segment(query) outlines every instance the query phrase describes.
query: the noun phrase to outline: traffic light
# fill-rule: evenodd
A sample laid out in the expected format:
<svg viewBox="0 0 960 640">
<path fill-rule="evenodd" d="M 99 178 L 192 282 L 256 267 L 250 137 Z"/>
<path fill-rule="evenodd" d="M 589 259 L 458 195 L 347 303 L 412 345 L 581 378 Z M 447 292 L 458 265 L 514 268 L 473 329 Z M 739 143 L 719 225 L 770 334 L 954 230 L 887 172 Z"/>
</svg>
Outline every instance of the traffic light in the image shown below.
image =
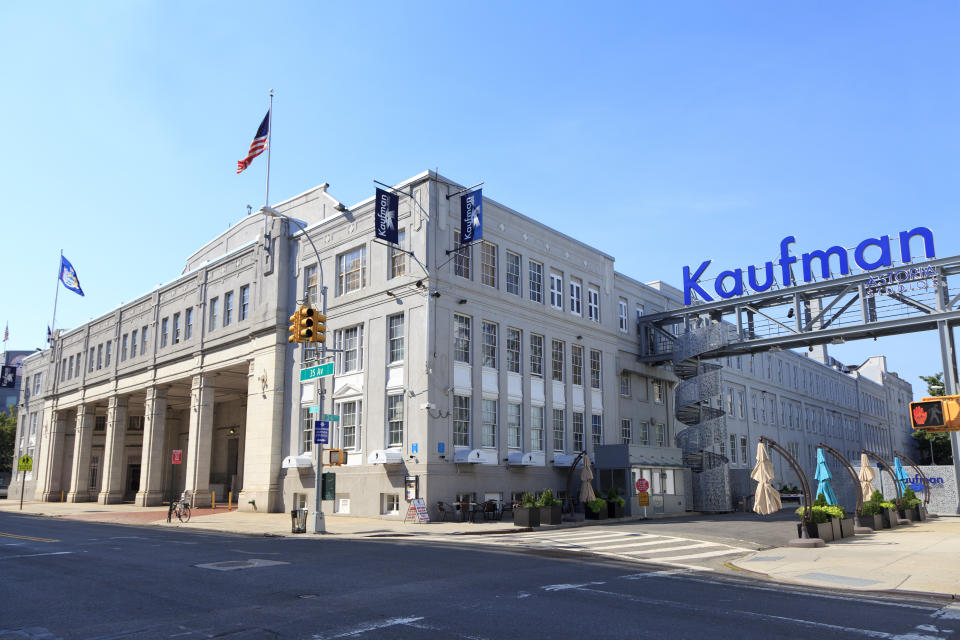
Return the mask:
<svg viewBox="0 0 960 640">
<path fill-rule="evenodd" d="M 315 309 L 306 305 L 301 305 L 298 312 L 297 334 L 298 338 L 297 342 L 308 342 L 312 341 L 314 334 L 314 318 L 317 313 Z"/>
<path fill-rule="evenodd" d="M 346 461 L 346 452 L 342 449 L 329 449 L 328 466 L 342 466 Z"/>
<path fill-rule="evenodd" d="M 301 309 L 299 306 L 289 319 L 290 325 L 288 330 L 291 335 L 288 338 L 288 342 L 293 343 L 298 343 L 302 341 L 299 338 L 299 329 L 301 317 Z"/>
<path fill-rule="evenodd" d="M 952 431 L 960 431 L 960 396 L 927 397 L 917 402 L 910 402 L 910 409 L 911 425 L 913 429 L 933 432 Z"/>
<path fill-rule="evenodd" d="M 322 343 L 325 342 L 326 322 L 326 316 L 320 313 L 317 310 L 313 309 L 314 313 L 313 319 L 314 317 L 313 335 L 310 340 L 312 342 L 318 342 Z"/>
</svg>

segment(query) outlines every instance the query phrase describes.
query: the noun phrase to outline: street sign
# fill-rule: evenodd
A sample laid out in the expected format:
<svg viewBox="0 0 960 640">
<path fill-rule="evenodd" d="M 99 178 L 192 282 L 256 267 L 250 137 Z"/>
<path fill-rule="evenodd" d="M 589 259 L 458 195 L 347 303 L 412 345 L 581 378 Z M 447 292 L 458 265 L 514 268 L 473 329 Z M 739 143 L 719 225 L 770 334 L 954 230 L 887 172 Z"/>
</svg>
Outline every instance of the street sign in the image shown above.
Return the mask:
<svg viewBox="0 0 960 640">
<path fill-rule="evenodd" d="M 308 413 L 310 414 L 314 414 L 319 413 L 319 406 L 315 405 L 313 406 L 309 406 L 308 409 Z"/>
<path fill-rule="evenodd" d="M 301 370 L 300 375 L 300 381 L 306 381 L 318 378 L 331 376 L 334 372 L 334 363 L 332 362 L 327 363 L 307 368 Z"/>
<path fill-rule="evenodd" d="M 339 416 L 334 414 L 324 414 L 322 419 L 331 422 L 339 422 L 340 420 Z"/>
<path fill-rule="evenodd" d="M 636 489 L 638 493 L 644 493 L 648 491 L 649 487 L 649 481 L 644 478 L 639 478 L 636 482 Z"/>
<path fill-rule="evenodd" d="M 329 422 L 324 420 L 318 420 L 314 422 L 314 444 L 329 444 Z"/>
<path fill-rule="evenodd" d="M 182 450 L 172 450 L 172 464 L 177 465 L 182 463 Z"/>
<path fill-rule="evenodd" d="M 638 506 L 641 506 L 645 507 L 649 506 L 649 494 L 645 492 L 639 492 L 638 495 Z"/>
<path fill-rule="evenodd" d="M 33 460 L 31 456 L 27 455 L 23 455 L 23 456 L 19 458 L 18 463 L 17 471 L 33 471 Z"/>
</svg>

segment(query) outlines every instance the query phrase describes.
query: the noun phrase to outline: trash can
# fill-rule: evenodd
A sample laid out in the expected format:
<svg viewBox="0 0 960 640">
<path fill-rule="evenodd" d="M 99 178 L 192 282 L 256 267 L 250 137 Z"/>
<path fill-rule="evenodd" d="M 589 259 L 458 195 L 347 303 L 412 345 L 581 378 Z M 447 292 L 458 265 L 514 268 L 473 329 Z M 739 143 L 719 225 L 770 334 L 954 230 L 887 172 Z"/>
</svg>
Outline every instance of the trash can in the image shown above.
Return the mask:
<svg viewBox="0 0 960 640">
<path fill-rule="evenodd" d="M 307 515 L 308 511 L 305 507 L 291 510 L 292 529 L 291 533 L 305 533 L 306 529 Z"/>
</svg>

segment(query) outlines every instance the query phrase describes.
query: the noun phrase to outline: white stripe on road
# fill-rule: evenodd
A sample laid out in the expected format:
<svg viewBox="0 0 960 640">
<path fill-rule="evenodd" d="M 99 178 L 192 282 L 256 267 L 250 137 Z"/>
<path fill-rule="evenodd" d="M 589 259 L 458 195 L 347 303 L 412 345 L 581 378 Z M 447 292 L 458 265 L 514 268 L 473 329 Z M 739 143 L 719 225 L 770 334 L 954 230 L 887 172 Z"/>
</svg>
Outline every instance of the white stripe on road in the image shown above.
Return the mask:
<svg viewBox="0 0 960 640">
<path fill-rule="evenodd" d="M 743 553 L 744 550 L 728 549 L 724 550 L 707 552 L 662 558 L 663 560 L 668 561 L 685 560 L 689 559 L 713 557 L 718 556 Z"/>
<path fill-rule="evenodd" d="M 44 556 L 61 555 L 70 554 L 73 552 L 65 551 L 60 552 L 54 552 L 31 554 L 20 555 L 6 556 L 0 556 L 0 560 L 6 560 L 11 559 L 33 557 Z"/>
<path fill-rule="evenodd" d="M 350 630 L 333 635 L 317 634 L 313 635 L 314 640 L 323 640 L 348 637 L 353 636 L 360 635 L 369 631 L 373 631 L 399 625 L 405 625 L 420 621 L 425 617 L 405 617 L 395 618 L 374 622 L 366 622 L 358 625 Z"/>
<path fill-rule="evenodd" d="M 651 549 L 634 552 L 628 552 L 628 555 L 646 554 L 653 553 L 663 553 L 688 549 L 708 547 L 714 547 L 718 545 L 711 543 L 699 542 L 697 543 L 660 549 Z M 667 558 L 659 558 L 663 560 Z"/>
</svg>

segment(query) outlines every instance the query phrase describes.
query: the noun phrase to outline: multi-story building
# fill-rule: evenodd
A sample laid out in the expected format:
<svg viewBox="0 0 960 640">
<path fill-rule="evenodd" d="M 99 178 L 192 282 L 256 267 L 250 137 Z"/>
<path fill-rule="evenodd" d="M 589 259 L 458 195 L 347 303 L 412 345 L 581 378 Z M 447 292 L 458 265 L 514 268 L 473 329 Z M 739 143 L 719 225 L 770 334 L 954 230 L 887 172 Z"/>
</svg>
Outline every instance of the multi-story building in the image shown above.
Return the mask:
<svg viewBox="0 0 960 640">
<path fill-rule="evenodd" d="M 39 464 L 26 479 L 27 491 L 44 500 L 159 503 L 169 491 L 191 490 L 198 501 L 232 499 L 242 509 L 274 511 L 313 503 L 314 420 L 334 413 L 328 446 L 346 450 L 346 465 L 336 469 L 335 496 L 324 510 L 361 515 L 403 515 L 407 486 L 430 504 L 513 498 L 549 487 L 561 495 L 578 487 L 577 454 L 604 445 L 629 445 L 623 468 L 600 480 L 623 487 L 625 474 L 651 480 L 654 507 L 669 513 L 691 508 L 691 481 L 676 442 L 673 372 L 639 363 L 638 317 L 677 306 L 677 290 L 657 282 L 647 285 L 614 271 L 614 258 L 487 198 L 483 202 L 483 240 L 460 247 L 458 185 L 430 171 L 399 184 L 399 249 L 374 240 L 374 198 L 347 207 L 329 195 L 325 184 L 273 207 L 284 217 L 248 216 L 189 257 L 179 278 L 58 338 L 54 348 L 31 356 L 24 361 L 25 384 L 19 407 L 20 451 L 33 451 Z M 849 390 L 855 380 L 794 353 L 756 355 L 755 369 L 727 367 L 733 401 L 739 409 L 729 422 L 733 469 L 748 462 L 742 446 L 753 447 L 762 428 L 782 434 L 773 415 L 790 405 L 793 424 L 843 431 L 862 390 Z M 320 304 L 325 286 L 329 353 L 335 363 L 334 377 L 300 381 L 300 369 L 318 362 L 317 344 L 288 345 L 286 320 L 299 302 Z M 871 383 L 866 396 L 883 398 L 883 386 Z M 170 465 L 173 451 L 182 451 L 182 465 Z M 809 438 L 795 443 L 803 455 Z"/>
</svg>

